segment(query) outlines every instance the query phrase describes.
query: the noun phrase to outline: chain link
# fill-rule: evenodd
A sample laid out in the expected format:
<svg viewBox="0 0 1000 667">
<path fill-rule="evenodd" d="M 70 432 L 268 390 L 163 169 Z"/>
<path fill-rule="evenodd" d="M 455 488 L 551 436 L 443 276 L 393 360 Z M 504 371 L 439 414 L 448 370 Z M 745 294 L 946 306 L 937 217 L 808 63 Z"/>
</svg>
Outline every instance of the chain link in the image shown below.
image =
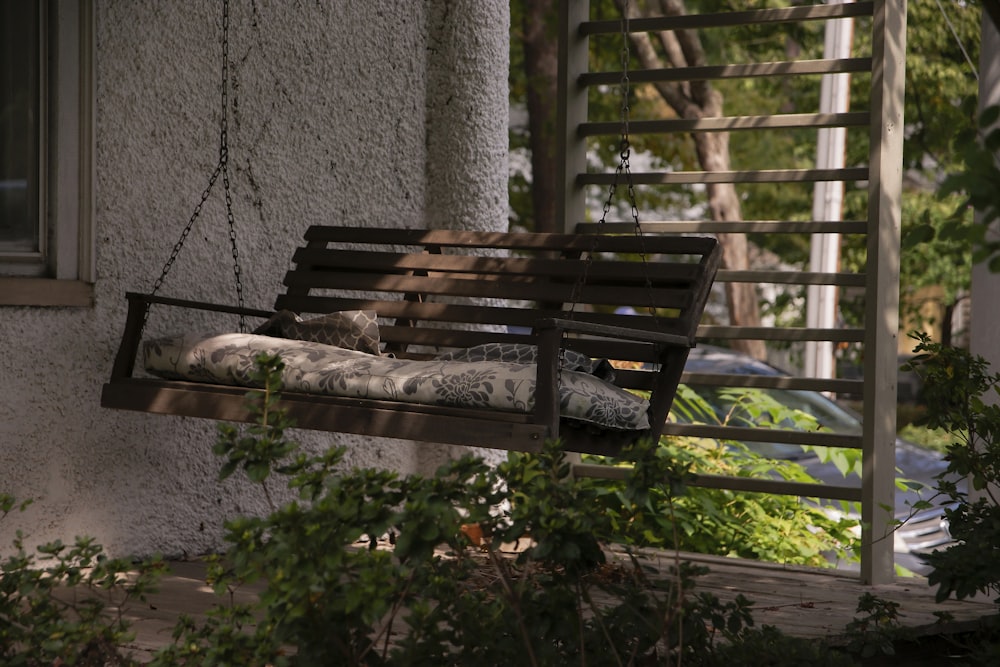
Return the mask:
<svg viewBox="0 0 1000 667">
<path fill-rule="evenodd" d="M 235 218 L 233 211 L 229 172 L 228 119 L 229 112 L 228 93 L 230 79 L 229 74 L 229 0 L 223 0 L 223 45 L 221 95 L 221 108 L 219 162 L 222 171 L 229 237 L 233 262 L 234 282 L 237 295 L 238 306 L 242 309 L 244 305 L 242 277 L 237 240 Z M 241 333 L 246 331 L 246 317 L 242 312 L 239 317 Z"/>
<path fill-rule="evenodd" d="M 233 262 L 233 268 L 238 305 L 242 310 L 244 303 L 242 277 L 237 240 L 235 217 L 233 211 L 229 172 L 228 121 L 229 51 L 229 0 L 223 0 L 221 90 L 221 108 L 219 160 L 210 177 L 208 183 L 163 267 L 160 275 L 154 282 L 150 295 L 155 295 L 164 283 L 168 274 L 174 265 L 182 248 L 193 228 L 220 175 L 222 175 L 229 237 Z M 246 317 L 242 312 L 239 317 L 241 333 L 246 331 Z M 146 319 L 150 313 L 147 308 Z"/>
<path fill-rule="evenodd" d="M 629 127 L 630 117 L 630 85 L 629 68 L 631 55 L 629 46 L 630 32 L 630 15 L 629 0 L 624 0 L 622 7 L 622 48 L 620 53 L 622 73 L 620 88 L 622 101 L 621 110 L 622 133 L 619 146 L 619 163 L 605 203 L 600 223 L 604 224 L 612 204 L 620 178 L 624 174 L 630 211 L 633 222 L 633 230 L 640 243 L 640 258 L 644 268 L 645 285 L 649 296 L 648 312 L 656 319 L 656 313 L 652 291 L 653 287 L 645 267 L 647 263 L 647 256 L 643 244 L 644 239 L 640 222 L 635 187 L 630 166 L 630 155 L 631 151 Z"/>
<path fill-rule="evenodd" d="M 631 150 L 629 132 L 630 110 L 630 86 L 629 67 L 631 55 L 629 44 L 630 28 L 629 24 L 630 16 L 629 1 L 625 0 L 622 7 L 622 47 L 620 51 L 622 74 L 620 82 L 621 106 L 620 114 L 622 125 L 622 130 L 619 145 L 619 163 L 616 168 L 612 182 L 609 187 L 599 224 L 605 224 L 613 204 L 619 183 L 624 175 L 631 216 L 634 223 L 634 232 L 640 242 L 640 258 L 645 268 L 647 260 L 647 255 L 643 247 L 643 239 L 635 189 L 630 166 L 630 156 Z M 583 287 L 586 282 L 592 262 L 592 250 L 586 257 L 580 279 L 575 285 L 572 293 L 570 315 L 574 312 Z M 648 271 L 644 271 L 645 285 L 649 294 L 649 312 L 655 317 L 656 313 L 653 305 L 652 284 L 648 276 Z"/>
<path fill-rule="evenodd" d="M 619 163 L 616 169 L 613 181 L 609 187 L 608 194 L 599 223 L 604 224 L 612 206 L 619 181 L 624 171 L 628 187 L 628 194 L 632 207 L 633 217 L 638 225 L 638 211 L 635 201 L 635 193 L 629 164 L 630 152 L 629 124 L 630 118 L 630 106 L 629 102 L 630 88 L 629 66 L 630 62 L 629 33 L 629 1 L 625 0 L 622 7 L 622 46 L 620 52 L 620 62 L 622 70 L 622 74 L 619 87 L 621 98 L 620 116 L 622 124 L 622 130 L 619 145 Z"/>
</svg>

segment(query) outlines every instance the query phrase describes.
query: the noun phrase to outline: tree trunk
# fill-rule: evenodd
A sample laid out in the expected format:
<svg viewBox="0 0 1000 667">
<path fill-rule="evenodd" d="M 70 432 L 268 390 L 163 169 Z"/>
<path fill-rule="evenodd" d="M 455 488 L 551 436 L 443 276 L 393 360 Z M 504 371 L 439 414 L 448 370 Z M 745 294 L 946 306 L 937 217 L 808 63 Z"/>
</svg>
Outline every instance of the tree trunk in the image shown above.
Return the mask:
<svg viewBox="0 0 1000 667">
<path fill-rule="evenodd" d="M 629 40 L 644 69 L 656 69 L 698 66 L 707 64 L 698 32 L 689 30 L 663 31 L 657 35 L 660 53 L 647 33 L 632 33 Z M 660 82 L 655 87 L 660 96 L 681 118 L 692 119 L 721 116 L 723 112 L 723 96 L 706 81 Z M 752 283 L 726 282 L 725 287 L 731 326 L 760 326 L 760 318 L 756 290 Z M 704 171 L 728 171 L 730 167 L 728 132 L 696 132 L 691 134 L 700 165 Z M 708 183 L 706 187 L 711 218 L 717 221 L 737 221 L 743 218 L 734 183 Z M 726 233 L 717 235 L 723 250 L 722 267 L 732 270 L 745 270 L 749 268 L 748 245 L 746 234 Z M 733 348 L 760 359 L 767 357 L 763 340 L 733 340 Z M 682 0 L 660 0 L 660 11 L 669 15 L 682 15 L 686 12 Z M 642 16 L 641 9 L 629 7 L 629 17 L 636 18 Z M 624 0 L 615 0 L 620 9 L 624 10 Z"/>
<path fill-rule="evenodd" d="M 731 324 L 737 326 L 760 326 L 760 317 L 756 291 L 752 283 L 724 282 Z M 704 133 L 694 135 L 699 160 L 705 171 L 725 171 L 730 168 L 727 133 Z M 718 221 L 742 220 L 742 215 L 739 199 L 734 185 L 729 183 L 707 183 L 708 203 L 712 219 Z M 745 234 L 735 233 L 719 233 L 717 237 L 722 248 L 722 267 L 729 269 L 745 270 L 749 268 L 748 240 Z M 749 339 L 737 339 L 732 341 L 734 348 L 761 360 L 766 359 L 766 348 L 763 340 Z"/>
</svg>

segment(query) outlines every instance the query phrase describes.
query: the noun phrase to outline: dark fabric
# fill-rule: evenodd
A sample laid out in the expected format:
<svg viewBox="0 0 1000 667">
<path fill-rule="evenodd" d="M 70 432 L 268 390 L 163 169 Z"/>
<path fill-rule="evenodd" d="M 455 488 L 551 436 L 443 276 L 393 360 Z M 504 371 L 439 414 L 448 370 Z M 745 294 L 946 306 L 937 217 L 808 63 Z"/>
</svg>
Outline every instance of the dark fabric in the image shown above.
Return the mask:
<svg viewBox="0 0 1000 667">
<path fill-rule="evenodd" d="M 436 359 L 458 361 L 496 361 L 531 364 L 535 364 L 537 357 L 537 346 L 529 344 L 507 343 L 488 343 L 439 355 Z M 562 350 L 561 369 L 584 372 L 591 374 L 608 382 L 613 382 L 615 376 L 613 366 L 605 359 L 595 359 L 571 350 Z"/>
<path fill-rule="evenodd" d="M 380 337 L 375 311 L 344 311 L 332 313 L 307 320 L 290 311 L 284 310 L 278 312 L 251 333 L 287 339 L 316 342 L 375 355 L 380 355 Z"/>
</svg>

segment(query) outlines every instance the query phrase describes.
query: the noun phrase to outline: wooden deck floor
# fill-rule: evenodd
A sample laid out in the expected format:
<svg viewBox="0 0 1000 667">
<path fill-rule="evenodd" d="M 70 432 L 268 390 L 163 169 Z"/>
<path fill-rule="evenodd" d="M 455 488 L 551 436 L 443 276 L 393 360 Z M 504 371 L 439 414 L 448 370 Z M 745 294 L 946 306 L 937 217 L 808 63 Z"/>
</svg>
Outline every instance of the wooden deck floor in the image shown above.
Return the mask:
<svg viewBox="0 0 1000 667">
<path fill-rule="evenodd" d="M 680 558 L 709 567 L 709 573 L 698 578 L 697 590 L 711 591 L 724 601 L 741 594 L 755 602 L 753 615 L 756 626 L 772 625 L 793 636 L 835 639 L 858 614 L 856 610 L 859 597 L 866 592 L 899 604 L 900 623 L 917 634 L 956 631 L 971 628 L 983 618 L 996 614 L 996 605 L 983 596 L 962 602 L 951 600 L 936 604 L 933 591 L 924 578 L 899 578 L 894 583 L 876 586 L 863 586 L 856 575 L 848 572 L 797 567 L 685 553 Z M 160 593 L 150 596 L 148 606 L 130 608 L 127 613 L 137 637 L 127 648 L 140 660 L 148 659 L 155 650 L 171 642 L 171 632 L 179 614 L 188 614 L 198 618 L 218 600 L 204 581 L 205 568 L 201 562 L 171 562 L 171 573 L 162 581 Z M 260 589 L 252 587 L 238 592 L 237 601 L 249 601 Z M 661 558 L 664 567 L 675 563 L 675 553 L 654 554 L 654 563 Z M 934 611 L 948 611 L 953 619 L 946 628 L 940 625 Z"/>
<path fill-rule="evenodd" d="M 984 595 L 970 600 L 935 602 L 935 591 L 923 577 L 899 577 L 893 583 L 871 586 L 862 584 L 857 574 L 844 571 L 799 567 L 695 554 L 683 554 L 687 560 L 707 566 L 710 573 L 698 579 L 697 590 L 713 591 L 721 600 L 730 600 L 741 594 L 754 602 L 753 616 L 756 626 L 771 625 L 792 636 L 834 639 L 843 634 L 847 625 L 855 618 L 866 616 L 856 611 L 860 596 L 867 592 L 881 599 L 899 603 L 900 624 L 916 634 L 972 629 L 983 617 L 997 614 L 997 606 Z M 944 628 L 935 612 L 951 613 L 951 621 Z"/>
</svg>

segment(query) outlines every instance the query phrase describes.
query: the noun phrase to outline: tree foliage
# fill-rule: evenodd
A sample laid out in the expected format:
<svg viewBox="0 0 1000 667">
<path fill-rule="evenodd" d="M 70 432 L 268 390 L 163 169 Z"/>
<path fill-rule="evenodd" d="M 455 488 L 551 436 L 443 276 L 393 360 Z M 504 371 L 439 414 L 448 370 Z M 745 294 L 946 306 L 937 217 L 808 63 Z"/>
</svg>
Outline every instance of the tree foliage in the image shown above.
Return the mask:
<svg viewBox="0 0 1000 667">
<path fill-rule="evenodd" d="M 954 212 L 965 199 L 953 193 L 942 199 L 937 194 L 947 174 L 970 173 L 963 165 L 963 139 L 975 130 L 977 85 L 974 69 L 979 60 L 982 0 L 912 0 L 908 1 L 905 109 L 903 233 L 912 240 L 903 256 L 901 281 L 904 305 L 914 316 L 920 305 L 914 295 L 927 293 L 923 288 L 934 285 L 941 308 L 952 307 L 968 292 L 971 259 L 951 229 L 972 227 L 971 211 L 964 207 L 956 218 Z M 698 31 L 696 35 L 706 61 L 711 64 L 822 58 L 823 21 L 807 21 L 788 24 L 767 24 Z M 726 116 L 818 111 L 819 89 L 817 76 L 735 78 L 711 83 L 725 104 Z M 816 133 L 812 130 L 731 132 L 727 152 L 733 169 L 807 168 L 815 165 Z M 742 184 L 735 186 L 741 219 L 807 220 L 812 217 L 812 187 L 808 184 Z M 652 154 L 655 168 L 686 170 L 699 168 L 699 152 L 692 135 L 634 136 L 633 151 Z M 654 5 L 671 11 L 716 12 L 791 6 L 787 0 L 688 0 L 683 6 L 678 0 L 631 0 L 634 13 Z M 667 190 L 642 189 L 640 206 L 648 210 L 686 211 L 708 206 L 708 194 L 695 188 Z M 784 263 L 803 268 L 808 264 L 810 241 L 806 234 L 752 234 L 749 241 L 778 255 Z M 668 118 L 685 114 L 648 87 L 634 87 L 630 103 L 632 118 Z M 847 183 L 843 218 L 857 220 L 867 219 L 867 183 Z M 843 236 L 842 263 L 845 271 L 863 271 L 865 256 L 864 236 Z M 868 132 L 862 128 L 848 131 L 847 166 L 865 165 L 868 159 Z M 851 77 L 851 110 L 863 110 L 869 107 L 871 80 L 866 73 Z M 590 103 L 594 119 L 616 120 L 621 111 L 609 97 L 592 91 Z M 530 183 L 512 180 L 513 220 L 532 221 L 532 214 L 524 206 Z M 859 55 L 871 51 L 871 20 L 855 18 L 854 49 Z M 600 0 L 592 3 L 592 18 L 610 20 L 619 16 L 620 0 Z M 617 161 L 617 141 L 595 142 L 595 152 L 607 166 Z M 852 326 L 861 322 L 862 310 L 851 306 L 848 294 L 842 304 L 844 320 Z M 523 105 L 521 74 L 512 68 L 512 105 Z M 512 53 L 524 53 L 518 42 L 521 32 L 512 32 Z M 511 4 L 515 23 L 526 3 L 520 0 Z M 617 57 L 614 45 L 594 52 Z M 595 62 L 595 68 L 616 69 L 613 63 Z M 639 55 L 633 52 L 634 66 L 639 67 Z M 613 42 L 621 37 L 593 37 Z"/>
<path fill-rule="evenodd" d="M 978 83 L 975 71 L 980 55 L 982 5 L 979 0 L 963 1 L 910 0 L 908 4 L 905 105 L 904 184 L 902 207 L 903 252 L 901 258 L 901 290 L 903 314 L 916 324 L 924 317 L 918 312 L 931 298 L 946 321 L 928 323 L 941 324 L 944 338 L 950 339 L 950 324 L 946 315 L 967 295 L 971 282 L 971 246 L 962 236 L 974 230 L 972 210 L 961 205 L 963 199 L 943 185 L 950 174 L 962 173 L 964 156 L 976 131 Z M 843 255 L 846 270 L 860 270 L 866 253 L 861 239 L 846 239 Z M 846 198 L 846 215 L 859 220 L 866 216 L 866 199 L 856 192 Z M 848 322 L 861 322 L 861 305 L 844 309 Z"/>
<path fill-rule="evenodd" d="M 934 343 L 924 334 L 915 335 L 918 354 L 909 365 L 923 380 L 928 392 L 927 426 L 944 430 L 953 438 L 947 453 L 948 470 L 939 477 L 938 489 L 949 502 L 945 514 L 955 543 L 942 550 L 936 550 L 925 557 L 933 569 L 928 578 L 929 585 L 937 586 L 936 598 L 940 601 L 953 595 L 960 600 L 979 593 L 997 595 L 1000 591 L 1000 564 L 995 555 L 1000 537 L 1000 507 L 997 483 L 1000 479 L 1000 405 L 995 401 L 1000 392 L 1000 374 L 992 370 L 984 359 L 965 350 Z M 971 486 L 971 490 L 952 480 L 965 478 Z"/>
</svg>

